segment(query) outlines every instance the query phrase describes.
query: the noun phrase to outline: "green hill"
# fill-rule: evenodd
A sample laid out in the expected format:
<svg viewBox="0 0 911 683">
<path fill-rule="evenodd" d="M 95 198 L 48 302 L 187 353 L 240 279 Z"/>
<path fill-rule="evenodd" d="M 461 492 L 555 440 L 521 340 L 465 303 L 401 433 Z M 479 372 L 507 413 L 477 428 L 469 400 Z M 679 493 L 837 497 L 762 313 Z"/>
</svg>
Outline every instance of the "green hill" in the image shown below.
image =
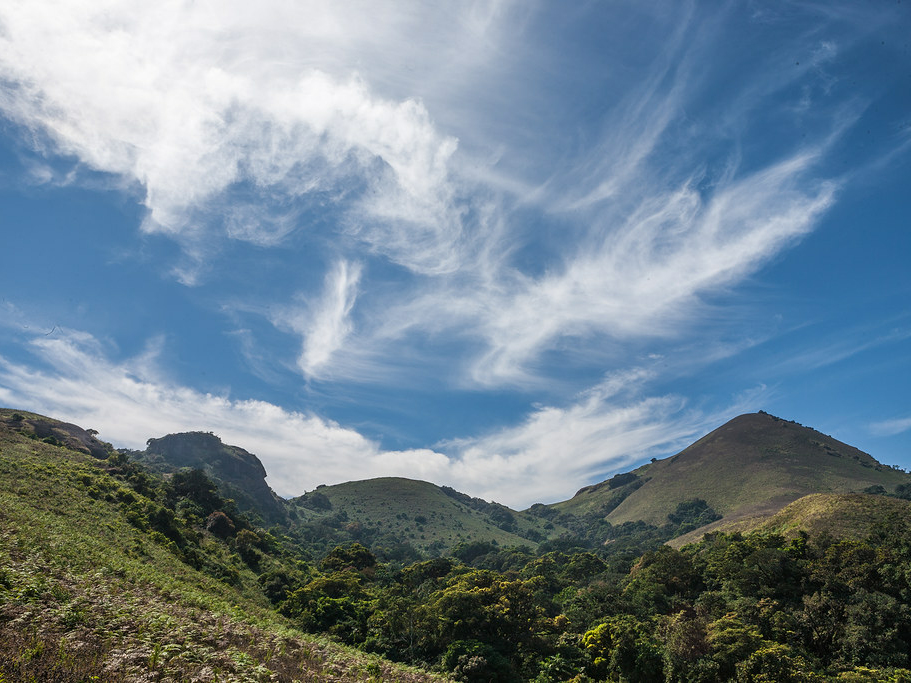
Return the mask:
<svg viewBox="0 0 911 683">
<path fill-rule="evenodd" d="M 199 503 L 184 497 L 168 508 L 163 480 L 153 478 L 82 429 L 23 411 L 0 410 L 0 681 L 218 680 L 223 681 L 309 680 L 316 681 L 441 681 L 440 677 L 409 669 L 297 630 L 273 610 L 253 566 L 266 575 L 282 558 L 266 546 L 241 558 L 245 542 L 262 543 L 270 537 L 246 528 L 228 539 L 196 516 Z"/>
<path fill-rule="evenodd" d="M 804 531 L 814 536 L 825 534 L 837 538 L 859 540 L 867 537 L 879 527 L 898 521 L 911 525 L 911 501 L 866 494 L 811 494 L 795 501 L 757 526 L 757 530 L 779 533 L 789 536 L 795 535 L 797 531 Z"/>
<path fill-rule="evenodd" d="M 868 454 L 812 429 L 763 413 L 754 413 L 735 418 L 672 457 L 651 463 L 602 483 L 581 489 L 571 500 L 550 506 L 559 512 L 577 515 L 599 513 L 613 524 L 636 521 L 659 525 L 685 500 L 702 499 L 728 522 L 739 519 L 770 516 L 788 504 L 809 494 L 861 492 L 868 487 L 878 485 L 889 491 L 911 480 L 908 474 L 881 464 Z"/>
<path fill-rule="evenodd" d="M 372 543 L 405 542 L 424 553 L 437 554 L 446 553 L 462 542 L 488 542 L 502 547 L 523 545 L 534 546 L 546 539 L 560 535 L 566 530 L 540 518 L 462 494 L 447 487 L 440 487 L 427 482 L 400 478 L 377 478 L 321 487 L 291 501 L 303 520 L 311 521 L 316 518 L 343 515 L 348 528 L 370 536 Z"/>
<path fill-rule="evenodd" d="M 501 546 L 533 545 L 566 532 L 564 528 L 542 519 L 426 482 L 399 478 L 379 478 L 321 487 L 290 501 L 281 500 L 266 483 L 266 470 L 256 456 L 237 446 L 225 444 L 214 434 L 207 432 L 188 432 L 150 439 L 145 451 L 127 451 L 130 457 L 156 471 L 169 475 L 184 468 L 202 469 L 217 485 L 221 494 L 236 501 L 238 509 L 269 525 L 277 525 L 311 545 L 316 553 L 327 551 L 336 544 L 352 540 L 360 541 L 371 547 L 392 547 L 409 546 L 419 554 L 439 555 L 464 542 L 483 542 Z"/>
</svg>

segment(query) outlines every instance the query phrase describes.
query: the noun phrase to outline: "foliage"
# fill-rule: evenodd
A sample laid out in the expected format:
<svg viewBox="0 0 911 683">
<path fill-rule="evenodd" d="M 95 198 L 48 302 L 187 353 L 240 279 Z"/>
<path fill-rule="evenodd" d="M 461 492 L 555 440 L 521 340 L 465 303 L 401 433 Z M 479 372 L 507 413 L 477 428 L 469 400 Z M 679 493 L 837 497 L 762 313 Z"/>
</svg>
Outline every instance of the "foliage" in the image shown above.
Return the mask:
<svg viewBox="0 0 911 683">
<path fill-rule="evenodd" d="M 880 495 L 848 499 L 866 520 L 872 505 L 891 512 L 862 536 L 795 532 L 712 533 L 696 544 L 677 549 L 663 544 L 670 537 L 718 516 L 702 498 L 677 503 L 660 525 L 635 522 L 611 525 L 597 509 L 575 515 L 543 507 L 526 516 L 421 485 L 393 482 L 410 499 L 377 527 L 348 517 L 350 489 L 323 487 L 317 492 L 331 504 L 293 505 L 297 519 L 265 530 L 238 509 L 203 469 L 178 469 L 165 477 L 148 470 L 123 453 L 110 452 L 105 460 L 68 446 L 61 431 L 56 446 L 21 433 L 36 417 L 8 418 L 0 430 L 0 674 L 7 679 L 116 680 L 142 677 L 188 681 L 216 669 L 224 680 L 430 680 L 430 675 L 393 667 L 387 659 L 441 672 L 456 680 L 546 683 L 596 681 L 911 681 L 911 529 L 899 498 Z M 447 536 L 452 552 L 403 544 L 395 529 L 443 533 L 457 504 L 481 535 Z M 642 474 L 600 487 L 615 496 L 648 484 Z M 534 547 L 527 535 L 547 523 L 564 530 Z M 373 654 L 357 654 L 301 633 L 324 634 Z M 505 534 L 510 524 L 527 536 Z M 805 502 L 816 509 L 830 499 Z"/>
</svg>

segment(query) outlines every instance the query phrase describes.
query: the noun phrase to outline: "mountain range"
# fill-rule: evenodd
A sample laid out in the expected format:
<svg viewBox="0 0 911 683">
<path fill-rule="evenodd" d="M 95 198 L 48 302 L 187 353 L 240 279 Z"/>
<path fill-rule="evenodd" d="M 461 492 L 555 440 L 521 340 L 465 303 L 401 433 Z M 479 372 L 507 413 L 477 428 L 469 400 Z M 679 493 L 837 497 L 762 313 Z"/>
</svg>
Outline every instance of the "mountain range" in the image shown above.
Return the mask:
<svg viewBox="0 0 911 683">
<path fill-rule="evenodd" d="M 199 467 L 212 477 L 226 497 L 236 501 L 240 509 L 258 516 L 266 524 L 288 524 L 292 529 L 323 520 L 341 520 L 354 535 L 387 542 L 406 542 L 422 553 L 448 552 L 460 543 L 483 541 L 501 546 L 532 545 L 566 536 L 579 527 L 579 520 L 606 522 L 614 527 L 635 521 L 659 527 L 690 501 L 703 501 L 713 517 L 705 522 L 706 531 L 738 525 L 743 529 L 769 518 L 802 497 L 814 494 L 854 494 L 872 491 L 894 492 L 896 488 L 911 483 L 910 474 L 879 462 L 869 454 L 811 428 L 761 412 L 737 416 L 673 456 L 651 462 L 596 484 L 581 488 L 570 500 L 518 510 L 469 496 L 447 487 L 410 479 L 387 477 L 323 486 L 283 502 L 266 484 L 266 471 L 259 459 L 241 448 L 224 444 L 212 433 L 194 432 L 149 439 L 147 450 L 129 454 L 157 471 L 172 472 L 185 467 Z M 692 540 L 700 535 L 693 530 L 686 536 Z"/>
<path fill-rule="evenodd" d="M 289 500 L 276 496 L 266 482 L 267 472 L 256 455 L 204 431 L 150 438 L 144 451 L 118 450 L 82 427 L 21 410 L 0 409 L 0 680 L 201 680 L 440 681 L 446 678 L 404 667 L 298 630 L 324 631 L 351 644 L 371 643 L 408 661 L 439 662 L 448 671 L 462 671 L 474 661 L 498 662 L 490 651 L 479 660 L 473 641 L 453 640 L 447 650 L 414 657 L 412 644 L 371 641 L 363 626 L 398 637 L 406 626 L 364 613 L 382 607 L 366 590 L 383 596 L 394 614 L 400 592 L 416 581 L 440 597 L 437 609 L 456 608 L 449 592 L 464 588 L 466 599 L 515 580 L 516 571 L 541 573 L 529 586 L 556 582 L 549 567 L 565 566 L 560 581 L 593 581 L 577 595 L 593 595 L 611 581 L 633 581 L 642 567 L 681 546 L 720 531 L 861 540 L 911 518 L 911 475 L 813 429 L 763 413 L 738 416 L 675 455 L 585 487 L 569 500 L 517 510 L 426 482 L 400 478 L 381 478 L 319 487 Z M 583 598 L 564 607 L 588 614 Z M 470 566 L 504 574 L 471 574 Z"/>
</svg>

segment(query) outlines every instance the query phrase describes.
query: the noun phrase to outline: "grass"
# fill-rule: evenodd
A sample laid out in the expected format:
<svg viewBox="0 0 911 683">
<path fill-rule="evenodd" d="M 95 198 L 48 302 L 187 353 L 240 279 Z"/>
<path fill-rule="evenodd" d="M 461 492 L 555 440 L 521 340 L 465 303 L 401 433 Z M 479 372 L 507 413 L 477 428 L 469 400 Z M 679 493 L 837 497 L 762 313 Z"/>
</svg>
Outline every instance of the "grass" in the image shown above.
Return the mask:
<svg viewBox="0 0 911 683">
<path fill-rule="evenodd" d="M 706 532 L 745 533 L 753 532 L 776 533 L 789 538 L 797 535 L 799 531 L 805 531 L 813 537 L 826 536 L 841 539 L 861 540 L 867 538 L 879 526 L 896 522 L 911 523 L 911 501 L 866 494 L 809 494 L 789 504 L 774 514 L 750 516 L 734 520 L 722 520 L 672 540 L 668 544 L 678 548 L 699 540 Z"/>
<path fill-rule="evenodd" d="M 104 470 L 104 463 L 88 454 L 44 442 L 0 425 L 0 680 L 72 681 L 175 680 L 263 681 L 427 681 L 444 679 L 420 671 L 408 669 L 321 638 L 300 633 L 273 611 L 259 589 L 254 572 L 231 557 L 220 542 L 203 534 L 202 550 L 215 561 L 234 566 L 233 579 L 224 582 L 182 563 L 171 541 L 156 532 L 142 531 L 128 520 L 130 505 L 144 502 Z M 10 417 L 12 411 L 1 411 L 0 420 Z"/>
<path fill-rule="evenodd" d="M 545 528 L 546 521 L 524 513 L 511 511 L 518 534 L 500 528 L 492 518 L 483 511 L 475 509 L 448 495 L 439 487 L 427 482 L 401 478 L 387 477 L 320 487 L 317 491 L 328 498 L 332 505 L 331 514 L 344 510 L 350 521 L 378 529 L 381 534 L 388 534 L 426 552 L 446 552 L 462 541 L 483 541 L 494 542 L 502 547 L 537 544 L 521 535 L 530 531 L 540 534 L 542 538 L 559 535 L 561 529 Z"/>
<path fill-rule="evenodd" d="M 761 524 L 759 530 L 780 533 L 786 536 L 795 535 L 798 530 L 804 530 L 814 537 L 823 534 L 839 538 L 858 540 L 865 538 L 878 526 L 897 520 L 908 522 L 911 518 L 911 501 L 864 494 L 813 494 L 795 501 Z"/>
</svg>

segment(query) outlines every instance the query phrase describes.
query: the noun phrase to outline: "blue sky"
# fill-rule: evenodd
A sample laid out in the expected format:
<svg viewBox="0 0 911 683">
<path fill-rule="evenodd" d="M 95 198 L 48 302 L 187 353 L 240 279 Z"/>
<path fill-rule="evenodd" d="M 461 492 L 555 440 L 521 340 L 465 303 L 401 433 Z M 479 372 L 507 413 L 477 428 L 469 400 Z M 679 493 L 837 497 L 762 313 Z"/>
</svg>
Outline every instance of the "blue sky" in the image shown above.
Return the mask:
<svg viewBox="0 0 911 683">
<path fill-rule="evenodd" d="M 279 494 L 293 496 L 320 484 L 387 475 L 425 479 L 517 507 L 567 498 L 578 488 L 652 457 L 669 455 L 735 415 L 761 409 L 817 428 L 895 465 L 911 469 L 911 231 L 911 7 L 900 2 L 606 3 L 464 2 L 443 9 L 421 2 L 157 2 L 144 6 L 112 0 L 41 0 L 0 5 L 0 404 L 44 413 L 94 428 L 117 446 L 142 447 L 148 438 L 183 430 L 209 430 L 261 457 Z"/>
</svg>

